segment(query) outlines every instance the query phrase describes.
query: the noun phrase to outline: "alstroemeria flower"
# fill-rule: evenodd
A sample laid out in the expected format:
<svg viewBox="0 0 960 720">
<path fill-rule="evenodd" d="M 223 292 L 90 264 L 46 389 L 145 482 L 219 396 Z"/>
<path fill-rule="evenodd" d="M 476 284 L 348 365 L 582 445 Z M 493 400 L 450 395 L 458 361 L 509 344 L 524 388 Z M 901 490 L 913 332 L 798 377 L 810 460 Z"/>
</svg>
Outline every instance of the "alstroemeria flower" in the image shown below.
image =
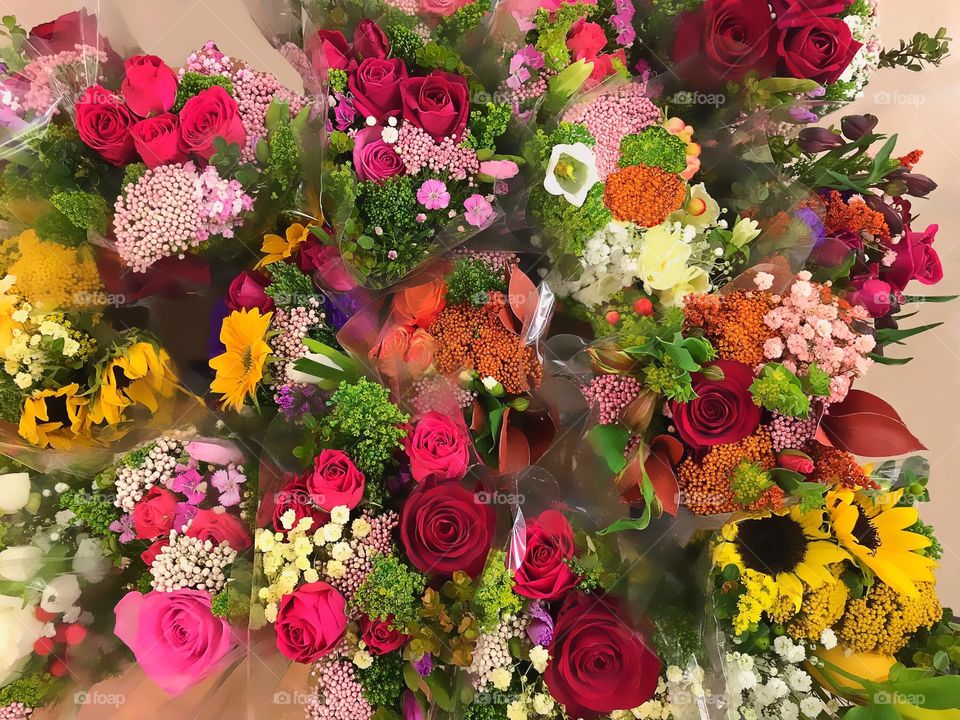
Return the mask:
<svg viewBox="0 0 960 720">
<path fill-rule="evenodd" d="M 562 195 L 568 202 L 577 207 L 582 207 L 589 191 L 599 180 L 595 157 L 592 149 L 583 142 L 573 144 L 558 144 L 553 147 L 544 180 L 544 187 L 551 195 Z"/>
</svg>

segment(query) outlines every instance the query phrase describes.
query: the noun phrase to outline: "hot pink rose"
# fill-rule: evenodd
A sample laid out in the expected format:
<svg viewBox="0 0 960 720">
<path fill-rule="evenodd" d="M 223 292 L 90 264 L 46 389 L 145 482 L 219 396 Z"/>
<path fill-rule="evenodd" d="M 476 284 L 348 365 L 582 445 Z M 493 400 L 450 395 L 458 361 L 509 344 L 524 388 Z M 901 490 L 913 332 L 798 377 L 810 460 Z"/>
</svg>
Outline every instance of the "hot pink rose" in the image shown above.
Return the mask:
<svg viewBox="0 0 960 720">
<path fill-rule="evenodd" d="M 369 58 L 386 59 L 390 53 L 390 43 L 385 33 L 373 20 L 363 19 L 358 24 L 354 32 L 353 53 L 359 61 Z"/>
<path fill-rule="evenodd" d="M 206 439 L 202 438 L 189 442 L 185 449 L 188 456 L 197 461 L 217 465 L 242 464 L 245 459 L 243 453 L 234 443 L 220 439 Z"/>
<path fill-rule="evenodd" d="M 115 635 L 132 650 L 141 669 L 166 693 L 176 695 L 215 672 L 221 662 L 237 644 L 227 620 L 211 613 L 212 598 L 208 593 L 191 589 L 183 589 L 171 592 L 130 592 L 122 598 L 115 608 Z"/>
<path fill-rule="evenodd" d="M 470 441 L 466 430 L 442 413 L 433 411 L 424 415 L 415 422 L 413 429 L 406 439 L 406 453 L 409 457 L 411 474 L 418 483 L 433 481 L 458 480 L 465 475 L 470 459 Z"/>
<path fill-rule="evenodd" d="M 237 517 L 227 512 L 205 509 L 197 512 L 187 530 L 186 535 L 205 541 L 210 540 L 213 545 L 218 545 L 222 542 L 226 542 L 235 552 L 242 553 L 252 545 L 250 534 L 245 524 Z"/>
<path fill-rule="evenodd" d="M 347 627 L 346 600 L 336 589 L 324 582 L 314 582 L 301 586 L 281 600 L 275 625 L 277 647 L 284 656 L 294 661 L 306 664 L 313 663 L 333 651 L 343 637 Z"/>
<path fill-rule="evenodd" d="M 164 113 L 170 110 L 175 104 L 178 84 L 176 74 L 161 58 L 153 55 L 135 55 L 125 60 L 125 76 L 121 84 L 121 93 L 129 108 L 136 114 L 142 117 Z"/>
<path fill-rule="evenodd" d="M 589 60 L 597 56 L 607 44 L 607 38 L 602 26 L 596 23 L 587 21 L 582 18 L 573 24 L 566 40 L 566 46 L 571 52 L 574 60 L 584 59 Z"/>
<path fill-rule="evenodd" d="M 179 114 L 181 147 L 186 152 L 207 160 L 215 153 L 214 138 L 221 137 L 229 144 L 243 144 L 246 137 L 236 100 L 221 87 L 213 86 L 202 91 L 187 101 Z"/>
<path fill-rule="evenodd" d="M 853 304 L 863 306 L 872 317 L 876 318 L 883 317 L 889 314 L 892 308 L 893 294 L 893 289 L 887 281 L 873 277 L 859 277 L 852 280 L 854 290 L 847 299 Z"/>
<path fill-rule="evenodd" d="M 262 313 L 270 312 L 274 307 L 273 299 L 264 292 L 270 281 L 261 273 L 254 271 L 243 271 L 230 283 L 226 299 L 227 307 L 232 311 L 256 308 Z"/>
<path fill-rule="evenodd" d="M 433 70 L 428 76 L 408 78 L 401 83 L 401 95 L 404 119 L 421 128 L 435 139 L 447 137 L 461 138 L 467 123 L 470 109 L 469 90 L 466 80 L 460 75 L 437 70 Z"/>
<path fill-rule="evenodd" d="M 359 626 L 362 640 L 367 644 L 372 654 L 379 655 L 391 652 L 401 647 L 410 637 L 406 634 L 392 627 L 393 615 L 389 616 L 385 621 L 363 615 L 359 621 Z"/>
<path fill-rule="evenodd" d="M 618 67 L 626 67 L 626 57 L 625 52 L 622 48 L 618 48 L 615 52 L 601 54 L 592 58 L 593 68 L 590 77 L 593 82 L 598 82 L 616 73 Z M 613 64 L 616 60 L 617 65 Z"/>
<path fill-rule="evenodd" d="M 330 30 L 320 30 L 308 39 L 305 47 L 306 53 L 313 68 L 321 77 L 325 77 L 330 69 L 334 69 L 350 71 L 356 67 L 356 62 L 345 36 L 340 31 Z"/>
<path fill-rule="evenodd" d="M 896 258 L 892 266 L 882 272 L 882 277 L 901 292 L 912 279 L 927 285 L 937 284 L 943 277 L 943 271 L 940 259 L 933 246 L 938 230 L 938 225 L 929 225 L 923 233 L 908 230 L 899 243 L 895 246 Z"/>
<path fill-rule="evenodd" d="M 155 486 L 136 504 L 133 511 L 134 527 L 137 538 L 151 540 L 167 533 L 173 528 L 177 499 L 173 493 L 163 488 Z"/>
<path fill-rule="evenodd" d="M 335 246 L 325 245 L 312 235 L 301 247 L 298 257 L 298 265 L 303 271 L 312 275 L 315 283 L 322 288 L 338 292 L 347 292 L 355 288 L 356 284 L 346 267 L 339 249 Z"/>
<path fill-rule="evenodd" d="M 137 152 L 148 168 L 154 168 L 158 166 L 182 162 L 187 159 L 187 155 L 181 148 L 179 142 L 179 121 L 178 116 L 171 113 L 165 113 L 137 122 L 131 129 L 131 135 Z"/>
<path fill-rule="evenodd" d="M 328 512 L 339 506 L 345 506 L 351 509 L 357 506 L 362 498 L 365 484 L 364 474 L 357 469 L 348 454 L 340 450 L 324 449 L 314 460 L 314 469 L 306 478 L 306 487 L 311 498 L 317 506 Z"/>
<path fill-rule="evenodd" d="M 364 118 L 372 116 L 380 123 L 388 117 L 401 115 L 402 107 L 400 92 L 400 82 L 408 77 L 406 64 L 399 58 L 390 59 L 368 58 L 361 62 L 356 72 L 348 76 L 348 88 L 353 95 L 355 108 Z"/>
<path fill-rule="evenodd" d="M 104 160 L 113 165 L 120 166 L 132 161 L 136 158 L 137 153 L 131 131 L 136 119 L 131 111 L 118 97 L 98 84 L 87 88 L 77 103 L 75 120 L 78 133 L 83 142 L 98 153 Z"/>
<path fill-rule="evenodd" d="M 523 560 L 515 575 L 514 588 L 518 594 L 539 600 L 552 601 L 563 597 L 579 583 L 579 577 L 570 569 L 568 562 L 573 559 L 576 550 L 572 528 L 563 514 L 555 510 L 547 510 L 526 524 L 526 547 Z"/>
<path fill-rule="evenodd" d="M 442 16 L 448 16 L 453 14 L 460 8 L 467 4 L 471 0 L 420 0 L 420 12 Z"/>
<path fill-rule="evenodd" d="M 362 181 L 379 182 L 389 177 L 403 174 L 405 170 L 403 162 L 393 147 L 381 139 L 382 128 L 378 126 L 364 128 L 357 133 L 353 150 L 353 161 L 358 179 Z"/>
</svg>

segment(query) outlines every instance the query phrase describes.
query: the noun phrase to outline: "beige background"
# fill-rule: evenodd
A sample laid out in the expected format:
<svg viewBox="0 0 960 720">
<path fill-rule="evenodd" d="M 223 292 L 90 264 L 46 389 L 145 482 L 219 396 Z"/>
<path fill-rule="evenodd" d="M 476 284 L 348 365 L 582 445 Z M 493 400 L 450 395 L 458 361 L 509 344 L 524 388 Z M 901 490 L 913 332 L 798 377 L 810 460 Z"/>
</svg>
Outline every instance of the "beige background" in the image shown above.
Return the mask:
<svg viewBox="0 0 960 720">
<path fill-rule="evenodd" d="M 945 550 L 940 576 L 943 598 L 954 605 L 960 605 L 960 490 L 956 475 L 960 462 L 960 301 L 951 304 L 923 306 L 919 322 L 947 321 L 944 326 L 911 340 L 906 350 L 917 359 L 905 367 L 876 367 L 861 387 L 882 395 L 897 408 L 913 431 L 928 446 L 933 478 L 930 486 L 936 502 L 923 509 L 926 520 L 936 525 Z M 931 199 L 916 202 L 921 224 L 938 223 L 942 227 L 936 244 L 947 276 L 932 294 L 960 294 L 960 174 L 960 49 L 939 68 L 921 74 L 889 70 L 878 73 L 853 111 L 873 113 L 880 117 L 879 131 L 900 133 L 900 152 L 922 147 L 927 153 L 917 170 L 932 177 L 941 184 Z M 188 53 L 212 38 L 224 52 L 244 58 L 254 66 L 277 73 L 284 81 L 294 85 L 296 76 L 262 36 L 242 0 L 128 0 L 119 3 L 99 2 L 107 35 L 161 56 L 172 65 L 180 64 Z M 920 29 L 932 33 L 941 25 L 960 38 L 960 5 L 952 0 L 882 0 L 882 36 L 888 46 Z M 17 15 L 23 25 L 28 27 L 85 4 L 68 0 L 0 0 L 0 12 Z M 931 289 L 919 286 L 911 290 L 920 295 Z M 98 2 L 87 2 L 86 7 L 96 9 Z M 126 43 L 113 43 L 121 51 Z"/>
</svg>

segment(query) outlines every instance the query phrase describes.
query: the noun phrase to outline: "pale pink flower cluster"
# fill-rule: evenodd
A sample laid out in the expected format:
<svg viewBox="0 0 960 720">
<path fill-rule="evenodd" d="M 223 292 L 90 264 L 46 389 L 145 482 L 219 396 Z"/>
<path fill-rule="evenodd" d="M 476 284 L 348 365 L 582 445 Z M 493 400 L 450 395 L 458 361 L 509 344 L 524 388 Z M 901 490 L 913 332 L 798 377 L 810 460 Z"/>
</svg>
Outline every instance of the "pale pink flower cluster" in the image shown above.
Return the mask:
<svg viewBox="0 0 960 720">
<path fill-rule="evenodd" d="M 373 714 L 373 709 L 363 695 L 362 687 L 357 679 L 352 662 L 338 659 L 327 659 L 319 665 L 318 694 L 308 699 L 305 710 L 307 718 L 311 720 L 369 720 Z"/>
<path fill-rule="evenodd" d="M 476 151 L 463 145 L 458 141 L 448 137 L 436 142 L 428 133 L 406 121 L 400 124 L 398 139 L 395 148 L 405 166 L 407 174 L 412 175 L 418 174 L 425 168 L 436 174 L 447 172 L 452 180 L 469 180 L 469 185 L 474 186 L 473 177 L 479 173 L 480 164 Z"/>
<path fill-rule="evenodd" d="M 160 166 L 149 170 L 135 183 L 129 184 L 115 202 L 114 230 L 117 250 L 124 262 L 136 272 L 144 272 L 154 263 L 164 257 L 181 256 L 216 234 L 232 238 L 234 228 L 242 224 L 242 213 L 253 208 L 253 199 L 245 193 L 238 181 L 222 179 L 214 166 L 209 166 L 200 173 L 192 162 Z"/>
<path fill-rule="evenodd" d="M 27 80 L 28 86 L 22 98 L 22 105 L 27 110 L 42 114 L 48 112 L 66 95 L 99 82 L 102 78 L 99 72 L 100 64 L 107 62 L 107 53 L 92 46 L 77 45 L 74 50 L 68 50 L 53 54 L 39 56 L 27 64 L 19 73 Z"/>
<path fill-rule="evenodd" d="M 805 271 L 800 273 L 786 295 L 772 297 L 777 304 L 764 316 L 764 324 L 779 335 L 767 341 L 764 346 L 766 359 L 780 362 L 793 372 L 802 374 L 812 363 L 831 376 L 829 402 L 839 402 L 845 398 L 853 379 L 864 375 L 873 363 L 866 355 L 875 348 L 875 339 L 871 335 L 858 332 L 854 327 L 854 322 L 866 320 L 863 308 L 856 306 L 846 309 L 835 302 L 823 302 L 819 284 L 811 282 L 811 274 Z"/>
<path fill-rule="evenodd" d="M 325 317 L 319 306 L 319 300 L 310 297 L 306 306 L 293 307 L 289 310 L 276 308 L 270 329 L 278 332 L 268 340 L 274 353 L 282 362 L 282 372 L 271 388 L 278 394 L 283 386 L 293 386 L 298 385 L 290 377 L 290 373 L 294 368 L 295 361 L 307 354 L 307 349 L 303 342 L 311 329 L 321 324 Z"/>
</svg>

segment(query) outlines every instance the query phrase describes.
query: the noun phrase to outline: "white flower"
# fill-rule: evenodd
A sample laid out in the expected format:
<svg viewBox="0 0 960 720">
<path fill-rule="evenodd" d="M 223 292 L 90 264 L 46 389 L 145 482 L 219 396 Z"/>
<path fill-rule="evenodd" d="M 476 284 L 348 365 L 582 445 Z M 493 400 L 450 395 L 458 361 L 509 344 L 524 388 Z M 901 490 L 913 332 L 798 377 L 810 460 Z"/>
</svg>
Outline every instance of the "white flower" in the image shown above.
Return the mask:
<svg viewBox="0 0 960 720">
<path fill-rule="evenodd" d="M 492 391 L 496 388 L 499 383 L 497 379 L 491 376 L 485 376 L 481 381 L 483 385 L 488 391 Z"/>
<path fill-rule="evenodd" d="M 753 219 L 747 218 L 743 218 L 738 220 L 732 232 L 731 242 L 735 247 L 740 248 L 753 240 L 760 234 L 759 223 Z"/>
<path fill-rule="evenodd" d="M 360 649 L 353 655 L 353 662 L 359 669 L 366 669 L 372 666 L 373 662 L 372 655 L 365 650 Z"/>
<path fill-rule="evenodd" d="M 533 707 L 536 712 L 541 715 L 548 716 L 552 714 L 555 706 L 555 702 L 551 696 L 545 693 L 538 693 L 533 698 Z"/>
<path fill-rule="evenodd" d="M 544 187 L 547 192 L 553 195 L 563 196 L 568 202 L 577 207 L 582 206 L 590 190 L 599 180 L 595 157 L 592 149 L 583 142 L 573 144 L 558 144 L 553 147 L 548 164 L 544 181 Z"/>
<path fill-rule="evenodd" d="M 775 279 L 773 275 L 765 272 L 758 272 L 754 278 L 754 283 L 758 290 L 765 291 L 771 288 Z"/>
<path fill-rule="evenodd" d="M 677 665 L 669 665 L 666 671 L 666 677 L 668 682 L 676 684 L 681 682 L 683 678 L 683 671 Z"/>
<path fill-rule="evenodd" d="M 823 704 L 819 698 L 810 696 L 803 699 L 800 703 L 800 710 L 807 718 L 816 718 L 823 709 Z"/>
<path fill-rule="evenodd" d="M 506 712 L 508 720 L 527 720 L 528 715 L 525 704 L 522 700 L 516 700 L 508 704 Z"/>
<path fill-rule="evenodd" d="M 399 138 L 399 132 L 397 128 L 393 126 L 383 127 L 381 134 L 381 138 L 385 144 L 395 144 Z"/>
<path fill-rule="evenodd" d="M 490 676 L 490 679 L 495 688 L 501 691 L 505 691 L 509 688 L 512 678 L 512 674 L 508 669 L 501 667 L 494 669 Z"/>
<path fill-rule="evenodd" d="M 827 628 L 821 633 L 820 642 L 826 650 L 830 650 L 837 646 L 837 638 L 835 633 L 831 628 Z"/>
<path fill-rule="evenodd" d="M 7 514 L 13 514 L 25 507 L 29 500 L 31 487 L 29 474 L 25 472 L 9 473 L 0 475 L 0 513 Z"/>
<path fill-rule="evenodd" d="M 698 229 L 703 229 L 715 224 L 720 215 L 720 206 L 708 193 L 703 182 L 690 187 L 690 198 L 685 207 L 673 213 L 667 220 L 676 221 Z"/>
<path fill-rule="evenodd" d="M 330 522 L 323 526 L 322 531 L 324 540 L 329 543 L 337 542 L 341 539 L 343 530 L 343 525 L 334 522 Z"/>
<path fill-rule="evenodd" d="M 535 645 L 530 651 L 529 655 L 531 663 L 536 671 L 539 673 L 543 673 L 546 669 L 549 658 L 549 653 L 542 645 Z"/>
<path fill-rule="evenodd" d="M 286 377 L 290 382 L 302 384 L 323 385 L 330 382 L 325 379 L 308 372 L 295 370 L 293 362 L 286 367 Z M 343 369 L 338 364 L 325 354 L 313 352 L 306 352 L 300 358 L 314 362 L 322 366 L 330 368 L 335 371 L 342 371 Z"/>
<path fill-rule="evenodd" d="M 13 546 L 0 552 L 0 578 L 16 582 L 25 582 L 33 578 L 42 566 L 43 550 L 35 546 Z"/>
<path fill-rule="evenodd" d="M 54 579 L 44 587 L 41 597 L 40 606 L 46 613 L 61 614 L 74 605 L 80 596 L 80 587 L 76 574 L 63 574 Z"/>
<path fill-rule="evenodd" d="M 368 520 L 362 516 L 353 521 L 351 528 L 354 537 L 360 539 L 367 537 L 371 531 L 371 526 Z"/>
<path fill-rule="evenodd" d="M 332 522 L 343 526 L 349 519 L 349 508 L 344 505 L 338 505 L 333 508 L 330 516 Z"/>
<path fill-rule="evenodd" d="M 331 551 L 331 557 L 336 560 L 344 561 L 350 558 L 353 554 L 353 550 L 349 543 L 340 541 L 332 546 Z"/>
<path fill-rule="evenodd" d="M 33 645 L 41 637 L 44 630 L 44 624 L 36 618 L 34 606 L 25 605 L 20 597 L 0 595 L 0 685 L 5 685 L 16 677 L 17 673 L 32 655 Z"/>
<path fill-rule="evenodd" d="M 78 543 L 71 568 L 87 581 L 93 583 L 99 582 L 108 575 L 112 567 L 112 563 L 105 555 L 103 544 L 99 538 L 83 537 Z"/>
<path fill-rule="evenodd" d="M 682 231 L 677 231 L 664 225 L 660 225 L 648 229 L 644 237 L 643 247 L 640 254 L 640 277 L 647 288 L 660 291 L 670 290 L 679 284 L 688 281 L 690 274 L 690 269 L 687 264 L 691 256 L 691 247 L 683 241 Z"/>
<path fill-rule="evenodd" d="M 779 707 L 779 713 L 782 720 L 797 720 L 798 716 L 798 709 L 796 704 L 789 700 L 784 700 Z"/>
</svg>

